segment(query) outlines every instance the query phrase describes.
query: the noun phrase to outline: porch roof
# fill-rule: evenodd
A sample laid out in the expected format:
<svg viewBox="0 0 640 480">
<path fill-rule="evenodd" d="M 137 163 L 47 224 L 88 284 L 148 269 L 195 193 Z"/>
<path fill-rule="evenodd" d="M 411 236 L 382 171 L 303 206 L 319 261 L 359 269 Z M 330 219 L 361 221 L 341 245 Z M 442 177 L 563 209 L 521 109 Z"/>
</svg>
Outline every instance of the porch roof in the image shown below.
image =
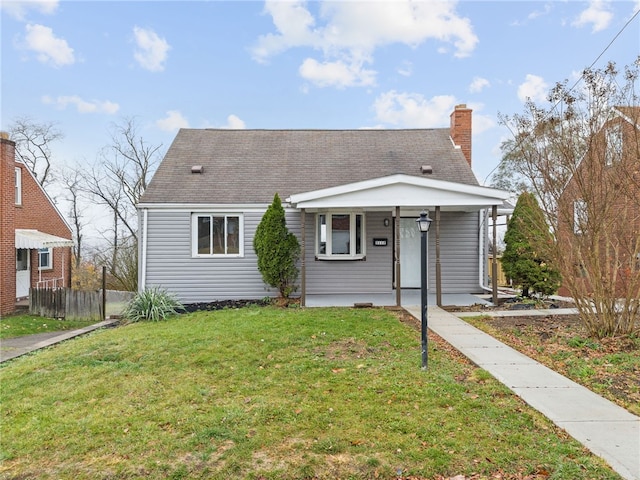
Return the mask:
<svg viewBox="0 0 640 480">
<path fill-rule="evenodd" d="M 71 240 L 31 229 L 15 229 L 15 249 L 37 249 L 44 248 L 67 247 L 71 247 L 75 243 Z"/>
<path fill-rule="evenodd" d="M 492 188 L 400 174 L 399 174 L 318 190 L 291 195 L 287 200 L 294 208 L 317 209 L 344 208 L 361 208 L 365 209 L 401 207 L 418 209 L 439 206 L 445 211 L 473 211 L 492 206 L 501 206 L 512 195 L 508 192 Z"/>
</svg>

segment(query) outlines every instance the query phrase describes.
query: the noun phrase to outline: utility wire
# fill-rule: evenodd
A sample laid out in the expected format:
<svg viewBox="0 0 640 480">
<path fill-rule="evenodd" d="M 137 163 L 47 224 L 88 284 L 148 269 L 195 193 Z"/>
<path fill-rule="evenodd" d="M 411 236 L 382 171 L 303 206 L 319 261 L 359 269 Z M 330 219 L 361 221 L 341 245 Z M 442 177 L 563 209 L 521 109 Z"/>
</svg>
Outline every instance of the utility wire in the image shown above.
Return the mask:
<svg viewBox="0 0 640 480">
<path fill-rule="evenodd" d="M 633 21 L 637 17 L 640 15 L 640 9 L 638 9 L 623 26 L 604 49 L 602 51 L 591 64 L 590 66 L 583 70 L 583 72 L 573 85 L 568 91 L 570 92 L 574 90 L 577 86 L 583 79 L 584 75 L 584 71 L 592 68 L 600 59 L 613 44 L 617 39 L 624 31 Z M 499 163 L 493 168 L 485 178 L 483 182 L 483 186 L 487 182 L 488 178 L 497 170 L 504 161 L 504 156 Z M 511 151 L 515 151 L 516 149 L 524 139 L 520 139 Z M 553 109 L 557 107 L 560 102 L 559 100 L 552 108 Z"/>
</svg>

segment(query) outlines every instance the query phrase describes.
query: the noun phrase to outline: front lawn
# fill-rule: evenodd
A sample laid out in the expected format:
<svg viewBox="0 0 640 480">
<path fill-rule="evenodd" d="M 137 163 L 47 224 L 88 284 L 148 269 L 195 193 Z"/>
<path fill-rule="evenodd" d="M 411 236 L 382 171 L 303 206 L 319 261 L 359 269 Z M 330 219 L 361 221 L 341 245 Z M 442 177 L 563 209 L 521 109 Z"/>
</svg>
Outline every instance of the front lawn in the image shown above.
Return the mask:
<svg viewBox="0 0 640 480">
<path fill-rule="evenodd" d="M 53 319 L 27 314 L 18 315 L 4 316 L 0 319 L 0 339 L 4 339 L 21 336 L 42 333 L 78 329 L 98 322 L 94 320 L 75 320 Z"/>
<path fill-rule="evenodd" d="M 0 453 L 2 478 L 79 479 L 112 478 L 294 479 L 307 478 L 442 478 L 462 475 L 475 478 L 530 479 L 620 479 L 601 461 L 512 394 L 486 372 L 470 364 L 435 335 L 430 336 L 429 371 L 420 370 L 419 331 L 382 309 L 285 309 L 256 307 L 186 314 L 161 323 L 139 323 L 98 332 L 0 366 Z"/>
</svg>

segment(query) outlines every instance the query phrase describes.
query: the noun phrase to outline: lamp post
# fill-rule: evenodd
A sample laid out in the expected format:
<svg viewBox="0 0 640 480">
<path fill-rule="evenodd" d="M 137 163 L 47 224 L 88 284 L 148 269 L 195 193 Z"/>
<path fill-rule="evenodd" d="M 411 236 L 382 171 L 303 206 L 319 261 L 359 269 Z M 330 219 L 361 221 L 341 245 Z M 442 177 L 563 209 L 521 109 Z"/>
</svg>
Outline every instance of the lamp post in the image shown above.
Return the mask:
<svg viewBox="0 0 640 480">
<path fill-rule="evenodd" d="M 427 236 L 432 220 L 424 210 L 420 213 L 420 217 L 416 220 L 421 236 L 421 335 L 422 357 L 422 369 L 426 370 L 428 365 L 427 340 L 427 309 L 428 305 L 427 288 Z"/>
</svg>

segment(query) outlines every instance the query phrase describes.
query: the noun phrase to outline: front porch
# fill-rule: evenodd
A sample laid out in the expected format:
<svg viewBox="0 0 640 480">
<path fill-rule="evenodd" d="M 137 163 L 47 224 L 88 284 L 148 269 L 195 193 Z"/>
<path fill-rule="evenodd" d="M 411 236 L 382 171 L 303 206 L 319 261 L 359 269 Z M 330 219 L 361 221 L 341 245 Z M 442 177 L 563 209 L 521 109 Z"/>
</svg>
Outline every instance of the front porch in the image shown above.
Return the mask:
<svg viewBox="0 0 640 480">
<path fill-rule="evenodd" d="M 375 307 L 391 307 L 396 306 L 396 291 L 379 294 L 335 294 L 319 295 L 307 294 L 305 307 L 328 307 L 332 306 L 345 307 L 352 307 L 357 304 L 365 305 L 370 304 Z M 484 304 L 491 305 L 491 294 L 458 294 L 442 294 L 442 304 L 445 306 L 467 306 L 477 304 Z M 421 306 L 421 289 L 402 289 L 401 294 L 401 305 L 404 307 Z M 428 305 L 436 305 L 436 293 L 428 293 Z"/>
</svg>

